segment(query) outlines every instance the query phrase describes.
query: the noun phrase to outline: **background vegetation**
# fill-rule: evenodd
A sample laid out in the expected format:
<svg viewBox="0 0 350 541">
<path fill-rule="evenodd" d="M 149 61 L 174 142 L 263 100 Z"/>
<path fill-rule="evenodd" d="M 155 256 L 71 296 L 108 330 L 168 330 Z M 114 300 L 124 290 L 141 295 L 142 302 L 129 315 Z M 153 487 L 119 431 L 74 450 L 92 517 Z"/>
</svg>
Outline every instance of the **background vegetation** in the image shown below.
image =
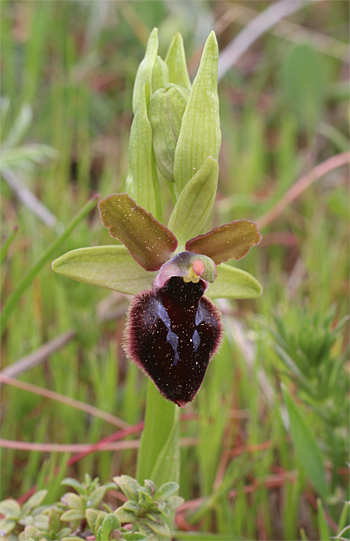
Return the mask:
<svg viewBox="0 0 350 541">
<path fill-rule="evenodd" d="M 224 314 L 226 334 L 223 346 L 211 364 L 197 399 L 183 410 L 181 426 L 182 462 L 180 495 L 187 501 L 177 513 L 177 529 L 214 532 L 218 539 L 297 539 L 303 527 L 309 539 L 329 538 L 350 522 L 342 503 L 347 498 L 349 364 L 346 355 L 347 336 L 342 319 L 348 312 L 348 158 L 344 153 L 349 150 L 348 53 L 348 2 L 311 2 L 263 35 L 222 78 L 219 88 L 223 141 L 220 157 L 219 193 L 209 228 L 234 219 L 249 218 L 260 224 L 263 240 L 238 266 L 256 276 L 264 286 L 264 294 L 256 300 L 217 303 Z M 191 75 L 195 73 L 203 41 L 214 27 L 222 51 L 270 2 L 86 1 L 1 1 L 2 86 L 1 91 L 2 303 L 7 303 L 23 278 L 94 192 L 104 196 L 124 190 L 127 171 L 127 144 L 132 117 L 131 102 L 133 81 L 151 28 L 158 26 L 163 55 L 174 32 L 182 31 Z M 3 331 L 1 408 L 2 439 L 1 497 L 25 498 L 36 489 L 48 489 L 45 504 L 59 499 L 66 490 L 59 483 L 67 476 L 83 480 L 85 471 L 105 484 L 120 473 L 135 476 L 136 453 L 144 412 L 146 379 L 123 355 L 121 344 L 129 298 L 59 277 L 51 271 L 50 260 L 73 248 L 111 243 L 95 208 L 30 276 L 27 289 L 15 298 L 16 304 Z M 112 507 L 118 504 L 118 494 L 112 490 L 105 496 Z M 120 442 L 112 435 L 119 429 L 126 429 Z M 171 208 L 170 195 L 163 193 L 165 207 Z M 317 496 L 323 501 L 317 513 Z M 39 348 L 49 342 L 49 352 Z"/>
</svg>

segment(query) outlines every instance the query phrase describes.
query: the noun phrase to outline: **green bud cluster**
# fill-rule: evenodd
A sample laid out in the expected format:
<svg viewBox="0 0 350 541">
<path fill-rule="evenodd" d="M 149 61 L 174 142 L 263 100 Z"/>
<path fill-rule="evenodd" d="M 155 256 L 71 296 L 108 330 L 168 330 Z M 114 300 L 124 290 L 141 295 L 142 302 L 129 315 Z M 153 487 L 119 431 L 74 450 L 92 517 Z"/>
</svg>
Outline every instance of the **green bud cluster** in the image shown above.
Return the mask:
<svg viewBox="0 0 350 541">
<path fill-rule="evenodd" d="M 174 164 L 175 152 L 180 132 L 182 119 L 187 104 L 189 93 L 186 89 L 170 83 L 166 88 L 159 88 L 153 95 L 150 101 L 149 113 L 149 117 L 152 129 L 153 141 L 153 148 L 158 169 L 165 178 L 170 181 L 174 181 Z"/>
<path fill-rule="evenodd" d="M 149 38 L 144 59 L 139 66 L 134 85 L 133 102 L 134 119 L 132 126 L 129 147 L 129 172 L 127 180 L 127 192 L 140 205 L 159 218 L 160 214 L 159 180 L 163 178 L 173 183 L 171 190 L 177 199 L 188 182 L 199 172 L 209 157 L 217 161 L 221 140 L 217 86 L 218 48 L 214 31 L 210 34 L 205 45 L 198 71 L 192 86 L 188 74 L 182 36 L 178 33 L 173 37 L 164 61 L 158 54 L 158 30 L 154 29 Z M 218 168 L 212 168 L 213 184 L 217 184 Z"/>
</svg>

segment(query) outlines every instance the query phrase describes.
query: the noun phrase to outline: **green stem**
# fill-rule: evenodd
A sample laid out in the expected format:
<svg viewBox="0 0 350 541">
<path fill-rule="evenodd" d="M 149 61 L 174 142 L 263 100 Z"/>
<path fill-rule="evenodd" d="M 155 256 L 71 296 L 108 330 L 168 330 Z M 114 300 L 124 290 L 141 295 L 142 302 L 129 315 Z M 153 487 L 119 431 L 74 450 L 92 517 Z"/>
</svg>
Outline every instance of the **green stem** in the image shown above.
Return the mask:
<svg viewBox="0 0 350 541">
<path fill-rule="evenodd" d="M 94 207 L 96 204 L 100 194 L 95 194 L 71 221 L 63 232 L 58 236 L 56 240 L 51 243 L 36 263 L 31 267 L 18 284 L 15 290 L 5 303 L 0 318 L 1 335 L 3 334 L 10 316 L 13 310 L 16 306 L 20 298 L 26 289 L 31 283 L 35 277 L 40 271 L 47 261 L 51 259 L 60 245 L 67 239 L 75 228 Z"/>
<path fill-rule="evenodd" d="M 164 399 L 159 392 L 151 380 L 148 379 L 145 421 L 145 427 L 141 439 L 141 443 L 138 455 L 137 472 L 137 478 L 140 483 L 143 483 L 145 479 L 151 479 L 158 487 L 162 484 L 169 481 L 179 482 L 180 457 L 179 446 L 179 409 L 175 404 Z"/>
</svg>

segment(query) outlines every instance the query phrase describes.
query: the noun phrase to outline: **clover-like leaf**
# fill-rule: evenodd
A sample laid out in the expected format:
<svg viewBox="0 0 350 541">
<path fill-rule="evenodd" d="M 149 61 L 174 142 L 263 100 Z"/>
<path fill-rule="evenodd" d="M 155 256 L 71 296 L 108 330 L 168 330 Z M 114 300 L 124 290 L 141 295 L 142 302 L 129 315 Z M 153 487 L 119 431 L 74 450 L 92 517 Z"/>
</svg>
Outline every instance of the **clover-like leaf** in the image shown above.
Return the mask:
<svg viewBox="0 0 350 541">
<path fill-rule="evenodd" d="M 70 508 L 73 509 L 77 509 L 82 510 L 82 500 L 77 494 L 69 492 L 69 493 L 64 494 L 61 499 L 62 502 Z"/>
<path fill-rule="evenodd" d="M 98 487 L 90 494 L 87 502 L 87 506 L 90 507 L 97 507 L 103 498 L 107 490 L 107 486 L 102 486 Z"/>
<path fill-rule="evenodd" d="M 153 281 L 157 274 L 156 272 L 147 272 L 131 257 L 125 246 L 113 246 L 111 245 L 77 249 L 64 254 L 53 262 L 52 267 L 55 272 L 78 281 L 106 288 L 126 294 L 134 295 L 142 291 L 151 289 Z"/>
<path fill-rule="evenodd" d="M 177 496 L 172 496 L 167 499 L 167 506 L 168 510 L 173 511 L 177 509 L 178 507 L 184 503 L 184 498 Z"/>
<path fill-rule="evenodd" d="M 205 294 L 213 299 L 218 298 L 235 298 L 237 299 L 252 298 L 258 297 L 262 292 L 262 288 L 258 281 L 250 274 L 242 270 L 223 263 L 217 267 L 217 278 L 214 283 L 210 283 L 208 288 Z"/>
<path fill-rule="evenodd" d="M 76 509 L 70 509 L 62 514 L 61 517 L 61 521 L 65 521 L 69 522 L 71 521 L 82 520 L 84 517 L 83 512 Z"/>
<path fill-rule="evenodd" d="M 212 259 L 218 265 L 230 259 L 234 259 L 238 260 L 244 257 L 249 251 L 251 247 L 259 243 L 262 237 L 255 223 L 247 220 L 240 220 L 225 224 L 214 229 L 208 233 L 189 240 L 186 244 L 186 250 L 196 253 L 206 255 Z"/>
<path fill-rule="evenodd" d="M 17 522 L 14 520 L 5 518 L 0 520 L 0 535 L 6 535 L 10 533 L 16 526 Z"/>
<path fill-rule="evenodd" d="M 96 536 L 96 532 L 97 528 L 96 527 L 97 521 L 99 517 L 102 517 L 102 521 L 107 515 L 106 511 L 96 510 L 92 508 L 88 508 L 85 513 L 89 526 L 95 536 Z"/>
<path fill-rule="evenodd" d="M 140 494 L 140 503 L 148 507 L 152 505 L 153 503 L 153 499 L 149 489 L 147 489 L 147 488 L 142 486 L 137 489 L 139 494 Z"/>
<path fill-rule="evenodd" d="M 200 234 L 208 218 L 214 204 L 217 187 L 219 169 L 217 160 L 209 156 L 200 169 L 191 179 L 186 185 L 182 191 L 170 217 L 168 225 L 178 239 L 180 246 L 184 245 L 190 234 L 195 237 Z"/>
<path fill-rule="evenodd" d="M 158 47 L 158 29 L 154 28 L 151 33 L 149 37 L 144 58 L 140 64 L 136 75 L 133 94 L 133 112 L 135 113 L 143 90 L 146 83 L 148 83 L 151 89 L 152 80 L 152 76 L 155 60 L 156 62 Z"/>
<path fill-rule="evenodd" d="M 139 499 L 138 492 L 140 485 L 137 480 L 127 475 L 123 475 L 112 478 L 116 484 L 129 500 L 134 500 L 132 501 L 138 502 Z"/>
<path fill-rule="evenodd" d="M 0 514 L 4 515 L 6 518 L 13 519 L 17 519 L 20 517 L 21 513 L 21 508 L 17 501 L 13 499 L 6 499 L 0 502 Z"/>
<path fill-rule="evenodd" d="M 183 116 L 181 128 L 175 154 L 174 167 L 174 180 L 180 192 L 197 171 L 201 168 L 208 156 L 217 159 L 219 154 L 221 139 L 219 112 L 219 104 L 217 90 L 218 48 L 215 33 L 211 32 L 205 45 L 200 65 L 190 93 L 186 109 Z"/>
<path fill-rule="evenodd" d="M 149 514 L 148 513 L 147 518 L 143 519 L 142 524 L 147 526 L 155 533 L 160 536 L 163 536 L 168 538 L 170 535 L 170 530 L 168 524 L 164 521 L 159 519 L 153 514 Z"/>
<path fill-rule="evenodd" d="M 116 516 L 117 516 L 121 523 L 132 523 L 136 521 L 137 519 L 136 515 L 132 512 L 127 510 L 125 510 L 122 506 L 115 511 Z"/>
<path fill-rule="evenodd" d="M 180 33 L 176 33 L 173 37 L 169 46 L 165 59 L 166 64 L 168 65 L 169 73 L 169 82 L 186 87 L 190 90 L 191 89 L 191 85 L 187 70 L 185 53 L 184 48 L 183 41 L 182 37 Z"/>
<path fill-rule="evenodd" d="M 171 253 L 175 251 L 177 244 L 176 238 L 169 229 L 154 218 L 153 215 L 147 212 L 125 193 L 120 194 L 114 194 L 102 200 L 99 205 L 103 225 L 108 229 L 111 236 L 120 240 L 127 248 L 132 256 L 142 267 L 148 271 L 156 271 L 168 260 Z"/>
<path fill-rule="evenodd" d="M 108 540 L 110 535 L 112 531 L 120 528 L 121 524 L 120 520 L 118 518 L 115 514 L 111 513 L 110 513 L 104 520 L 102 524 L 99 528 L 97 533 L 97 537 L 100 541 L 104 541 Z"/>
<path fill-rule="evenodd" d="M 147 541 L 147 539 L 146 535 L 140 532 L 126 532 L 128 533 L 123 533 L 123 540 L 128 541 Z"/>
<path fill-rule="evenodd" d="M 167 482 L 162 485 L 157 491 L 155 495 L 155 499 L 166 499 L 170 497 L 175 494 L 179 488 L 178 484 L 174 482 Z"/>
<path fill-rule="evenodd" d="M 80 494 L 84 494 L 84 488 L 80 482 L 73 478 L 66 478 L 61 481 L 61 485 L 65 486 L 69 486 L 73 488 Z M 61 274 L 54 266 L 61 258 L 58 258 L 57 260 L 53 262 L 52 266 L 55 271 Z M 86 281 L 84 280 L 80 280 L 77 278 L 74 279 L 81 281 Z M 93 283 L 88 281 L 87 283 Z M 68 252 L 68 253 L 72 253 L 73 251 L 72 252 Z M 59 263 L 57 266 L 59 267 Z"/>
<path fill-rule="evenodd" d="M 40 505 L 46 496 L 48 492 L 46 489 L 45 489 L 37 491 L 33 494 L 23 506 L 22 510 L 23 514 L 27 514 L 31 510 Z"/>
</svg>

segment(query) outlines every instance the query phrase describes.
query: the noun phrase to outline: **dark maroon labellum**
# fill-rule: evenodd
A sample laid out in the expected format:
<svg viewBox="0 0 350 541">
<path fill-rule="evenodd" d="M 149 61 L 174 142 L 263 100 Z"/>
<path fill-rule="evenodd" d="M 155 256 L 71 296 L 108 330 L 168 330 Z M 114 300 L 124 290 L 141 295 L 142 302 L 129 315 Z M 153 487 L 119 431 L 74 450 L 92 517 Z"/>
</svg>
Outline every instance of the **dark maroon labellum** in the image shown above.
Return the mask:
<svg viewBox="0 0 350 541">
<path fill-rule="evenodd" d="M 203 296 L 205 285 L 201 279 L 198 283 L 185 282 L 182 277 L 172 276 L 162 288 L 151 291 L 142 292 L 135 297 L 130 307 L 128 324 L 126 334 L 126 351 L 131 360 L 149 375 L 165 398 L 181 406 L 193 400 L 201 385 L 210 360 L 218 348 L 222 332 L 220 315 L 210 300 Z"/>
</svg>

